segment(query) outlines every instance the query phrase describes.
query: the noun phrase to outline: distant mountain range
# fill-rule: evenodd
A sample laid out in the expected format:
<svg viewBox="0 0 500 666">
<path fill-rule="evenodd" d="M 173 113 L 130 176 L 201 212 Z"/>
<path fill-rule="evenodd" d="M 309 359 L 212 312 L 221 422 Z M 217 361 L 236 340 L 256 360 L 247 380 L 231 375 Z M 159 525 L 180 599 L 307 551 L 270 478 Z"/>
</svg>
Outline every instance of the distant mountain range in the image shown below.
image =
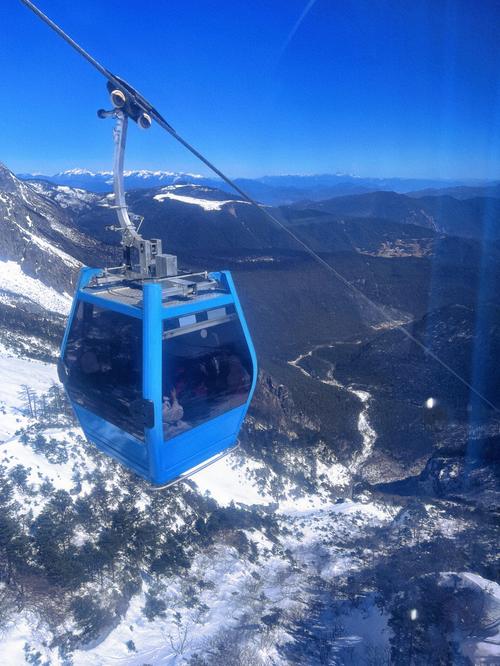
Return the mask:
<svg viewBox="0 0 500 666">
<path fill-rule="evenodd" d="M 469 188 L 472 190 L 496 188 L 497 194 L 500 190 L 500 183 L 451 180 L 388 178 L 366 178 L 348 174 L 339 174 L 265 176 L 253 179 L 243 178 L 236 178 L 235 182 L 251 196 L 268 205 L 285 205 L 306 200 L 316 201 L 341 196 L 365 193 L 376 191 L 393 191 L 399 193 L 413 192 L 418 197 L 418 191 L 423 190 L 428 194 L 443 194 L 458 187 L 461 195 L 456 198 L 470 198 L 463 193 Z M 197 184 L 232 192 L 231 188 L 219 179 L 190 173 L 155 170 L 127 170 L 124 175 L 127 189 L 149 188 L 177 184 Z M 112 171 L 92 171 L 80 168 L 76 168 L 49 175 L 23 173 L 18 176 L 23 180 L 42 179 L 54 184 L 84 189 L 92 192 L 103 193 L 112 191 Z"/>
<path fill-rule="evenodd" d="M 449 196 L 457 199 L 462 200 L 480 197 L 500 198 L 500 183 L 494 183 L 496 184 L 460 186 L 439 188 L 430 188 L 407 193 L 411 196 L 419 197 L 434 196 Z"/>
<path fill-rule="evenodd" d="M 348 196 L 338 197 L 322 201 L 309 202 L 307 207 L 311 210 L 332 215 L 337 219 L 350 218 L 381 218 L 402 224 L 412 224 L 432 229 L 438 233 L 489 240 L 500 240 L 500 198 L 486 197 L 477 197 L 457 199 L 436 189 L 436 194 L 418 197 L 391 192 L 380 191 Z M 305 204 L 296 204 L 291 208 L 302 212 Z"/>
</svg>

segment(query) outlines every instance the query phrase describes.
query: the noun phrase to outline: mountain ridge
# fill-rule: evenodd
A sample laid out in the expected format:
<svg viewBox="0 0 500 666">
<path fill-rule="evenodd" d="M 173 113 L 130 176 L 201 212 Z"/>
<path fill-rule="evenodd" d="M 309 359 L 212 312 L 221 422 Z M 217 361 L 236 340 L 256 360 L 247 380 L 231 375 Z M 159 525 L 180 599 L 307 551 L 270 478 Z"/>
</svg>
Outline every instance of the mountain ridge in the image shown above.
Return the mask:
<svg viewBox="0 0 500 666">
<path fill-rule="evenodd" d="M 426 188 L 433 188 L 488 184 L 484 181 L 451 180 L 443 181 L 434 179 L 400 178 L 374 178 L 338 173 L 333 174 L 299 175 L 280 175 L 251 178 L 234 177 L 234 181 L 251 196 L 268 205 L 285 205 L 308 199 L 317 200 L 357 193 L 383 190 L 403 193 Z M 149 188 L 178 183 L 191 184 L 200 184 L 233 192 L 232 188 L 216 177 L 190 173 L 160 170 L 137 169 L 124 171 L 126 186 L 130 189 L 145 187 Z M 51 175 L 33 174 L 18 174 L 24 180 L 41 179 L 60 185 L 67 185 L 102 193 L 112 191 L 112 172 L 108 170 L 100 171 L 93 171 L 83 168 L 74 168 Z"/>
</svg>

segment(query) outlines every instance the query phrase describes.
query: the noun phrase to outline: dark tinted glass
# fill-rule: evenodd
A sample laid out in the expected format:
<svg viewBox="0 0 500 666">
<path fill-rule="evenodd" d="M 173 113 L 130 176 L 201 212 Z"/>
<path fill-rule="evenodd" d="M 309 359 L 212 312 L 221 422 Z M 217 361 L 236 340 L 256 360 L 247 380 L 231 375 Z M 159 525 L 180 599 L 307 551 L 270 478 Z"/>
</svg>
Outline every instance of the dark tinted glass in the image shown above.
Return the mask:
<svg viewBox="0 0 500 666">
<path fill-rule="evenodd" d="M 252 378 L 252 362 L 241 325 L 233 308 L 220 308 L 210 311 L 168 320 L 165 324 L 163 339 L 163 415 L 165 440 L 245 403 L 249 394 Z"/>
<path fill-rule="evenodd" d="M 70 331 L 64 360 L 68 374 L 66 386 L 72 400 L 80 404 L 104 419 L 139 438 L 144 439 L 144 431 L 142 421 L 137 415 L 137 406 L 142 397 L 142 324 L 140 320 L 80 302 Z"/>
</svg>

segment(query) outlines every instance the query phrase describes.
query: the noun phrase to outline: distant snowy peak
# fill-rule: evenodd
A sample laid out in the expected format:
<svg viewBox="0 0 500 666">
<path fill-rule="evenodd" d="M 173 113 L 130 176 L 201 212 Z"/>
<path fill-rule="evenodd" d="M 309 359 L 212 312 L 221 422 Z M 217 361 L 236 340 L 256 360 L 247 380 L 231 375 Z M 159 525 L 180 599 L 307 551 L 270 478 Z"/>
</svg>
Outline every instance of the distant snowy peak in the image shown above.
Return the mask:
<svg viewBox="0 0 500 666">
<path fill-rule="evenodd" d="M 394 191 L 399 193 L 414 192 L 426 188 L 449 187 L 467 184 L 460 181 L 442 181 L 431 179 L 415 179 L 364 177 L 357 174 L 339 171 L 335 173 L 313 174 L 291 174 L 271 175 L 254 178 L 236 178 L 234 182 L 251 196 L 266 205 L 286 205 L 307 200 L 318 201 L 335 197 L 379 191 Z M 128 190 L 139 189 L 150 189 L 176 184 L 193 185 L 197 184 L 223 190 L 233 195 L 234 191 L 230 186 L 219 178 L 188 172 L 164 170 L 133 169 L 125 171 L 125 185 Z M 55 184 L 88 190 L 95 193 L 108 193 L 113 190 L 112 173 L 109 169 L 93 171 L 85 168 L 73 168 L 48 176 L 22 174 L 21 178 L 30 180 L 34 178 Z"/>
<path fill-rule="evenodd" d="M 99 173 L 108 174 L 112 172 L 93 172 L 87 169 L 79 168 L 75 168 L 67 170 L 56 173 L 53 177 L 64 176 L 79 176 L 84 175 L 91 176 L 95 176 Z"/>
<path fill-rule="evenodd" d="M 150 170 L 142 169 L 140 170 L 125 170 L 124 173 L 125 177 L 139 177 L 144 179 L 155 178 L 165 179 L 186 177 L 194 179 L 203 179 L 203 176 L 198 174 L 160 170 Z M 100 177 L 108 177 L 112 176 L 112 171 L 98 171 L 94 172 L 90 170 L 81 168 L 74 168 L 56 173 L 52 176 L 45 176 L 46 178 L 53 179 L 61 177 L 81 176 Z M 44 177 L 39 175 L 36 177 Z"/>
<path fill-rule="evenodd" d="M 113 185 L 113 171 L 93 171 L 82 168 L 74 168 L 51 175 L 20 174 L 20 179 L 32 181 L 38 181 L 85 190 L 96 193 L 111 192 Z M 127 189 L 146 188 L 151 188 L 178 183 L 203 183 L 210 184 L 214 182 L 198 174 L 192 173 L 157 170 L 143 170 L 128 170 L 124 171 L 125 182 Z"/>
<path fill-rule="evenodd" d="M 159 170 L 155 171 L 145 170 L 126 170 L 124 173 L 125 177 L 131 177 L 135 176 L 147 179 L 151 178 L 168 179 L 175 178 L 173 179 L 180 180 L 186 178 L 196 180 L 204 180 L 203 175 L 185 172 L 179 172 L 163 171 Z"/>
</svg>

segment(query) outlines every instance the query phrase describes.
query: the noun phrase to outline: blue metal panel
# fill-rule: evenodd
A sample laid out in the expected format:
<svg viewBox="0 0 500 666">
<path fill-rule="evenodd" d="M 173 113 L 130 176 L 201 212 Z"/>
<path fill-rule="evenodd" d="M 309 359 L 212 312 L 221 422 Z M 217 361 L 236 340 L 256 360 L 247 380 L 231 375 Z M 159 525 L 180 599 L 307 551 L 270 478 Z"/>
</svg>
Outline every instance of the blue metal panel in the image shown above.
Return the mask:
<svg viewBox="0 0 500 666">
<path fill-rule="evenodd" d="M 145 443 L 137 439 L 78 404 L 73 402 L 73 408 L 87 438 L 105 453 L 110 455 L 145 478 L 149 478 L 147 447 Z"/>
<path fill-rule="evenodd" d="M 188 303 L 176 306 L 169 306 L 163 307 L 162 315 L 163 319 L 182 316 L 214 308 L 223 307 L 223 306 L 233 304 L 234 300 L 232 295 L 228 294 L 224 294 L 218 297 L 202 300 L 198 300 Z"/>
<path fill-rule="evenodd" d="M 246 403 L 205 423 L 180 434 L 176 437 L 162 443 L 160 460 L 161 464 L 161 469 L 158 475 L 152 481 L 157 484 L 163 484 L 173 479 L 215 455 L 233 446 L 236 441 L 240 424 L 246 412 Z"/>
<path fill-rule="evenodd" d="M 142 310 L 139 308 L 119 302 L 104 298 L 79 290 L 77 293 L 78 300 L 84 301 L 106 310 L 114 311 L 127 316 L 131 316 L 137 318 L 142 318 Z"/>
<path fill-rule="evenodd" d="M 159 459 L 160 463 L 156 477 L 151 480 L 158 484 L 166 483 L 215 455 L 233 446 L 235 442 L 249 406 L 256 386 L 258 370 L 255 351 L 248 327 L 240 304 L 230 272 L 223 272 L 215 275 L 228 290 L 228 294 L 216 299 L 210 299 L 189 304 L 189 308 L 182 306 L 174 308 L 163 308 L 163 317 L 180 316 L 230 304 L 234 304 L 249 350 L 252 363 L 252 382 L 247 401 L 242 405 L 203 424 L 162 443 Z"/>
<path fill-rule="evenodd" d="M 149 455 L 149 471 L 151 480 L 155 482 L 160 472 L 160 448 L 163 442 L 162 403 L 162 334 L 163 330 L 162 319 L 162 294 L 161 285 L 153 283 L 143 285 L 144 316 L 143 321 L 143 397 L 147 400 L 151 400 L 154 405 L 154 424 L 152 428 L 146 430 L 146 439 Z"/>
</svg>

